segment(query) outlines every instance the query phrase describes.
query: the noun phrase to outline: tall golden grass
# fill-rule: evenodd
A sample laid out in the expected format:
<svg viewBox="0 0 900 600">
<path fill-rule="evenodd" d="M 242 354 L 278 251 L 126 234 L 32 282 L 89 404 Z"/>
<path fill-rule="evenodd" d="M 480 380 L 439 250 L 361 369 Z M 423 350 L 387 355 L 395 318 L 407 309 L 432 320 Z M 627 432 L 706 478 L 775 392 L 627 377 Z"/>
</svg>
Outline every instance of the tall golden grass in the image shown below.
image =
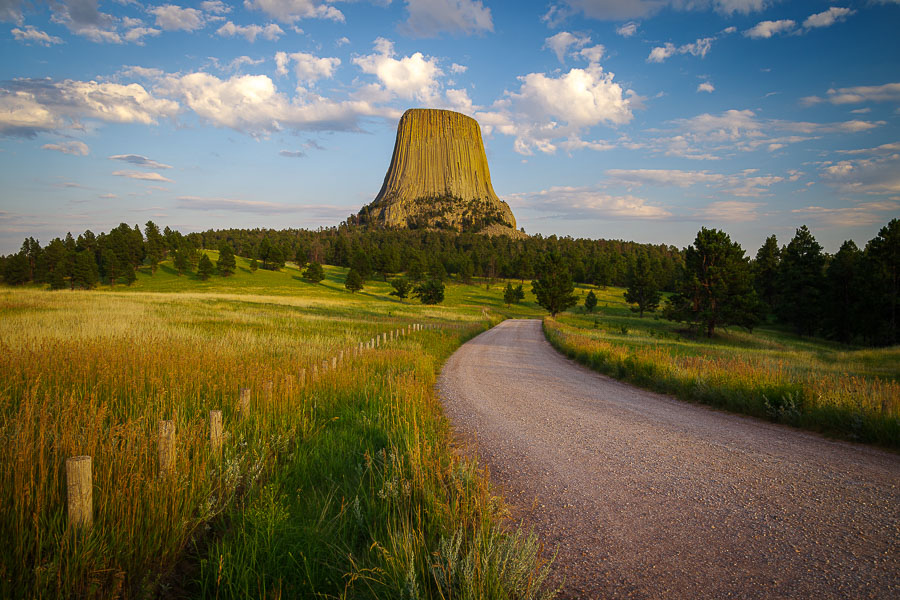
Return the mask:
<svg viewBox="0 0 900 600">
<path fill-rule="evenodd" d="M 889 377 L 872 374 L 870 366 L 874 354 L 883 353 L 887 362 L 897 349 L 824 352 L 821 348 L 804 350 L 801 346 L 753 347 L 718 346 L 699 341 L 659 339 L 636 332 L 617 336 L 608 331 L 571 326 L 547 317 L 543 325 L 548 340 L 563 353 L 599 371 L 658 391 L 676 394 L 680 397 L 857 440 L 900 447 L 900 382 Z"/>
<path fill-rule="evenodd" d="M 0 292 L 0 488 L 0 540 L 0 597 L 103 597 L 151 595 L 213 517 L 233 508 L 236 499 L 252 493 L 280 459 L 328 425 L 322 406 L 348 390 L 365 389 L 373 377 L 391 375 L 390 360 L 372 370 L 377 351 L 353 357 L 357 343 L 408 324 L 390 316 L 333 305 L 326 310 L 307 310 L 302 299 L 151 294 L 4 290 Z M 77 455 L 93 456 L 94 526 L 82 534 L 68 526 L 66 516 L 65 459 Z M 156 457 L 158 420 L 174 419 L 177 433 L 177 460 L 174 477 L 160 476 Z M 222 409 L 228 438 L 222 456 L 213 456 L 208 444 L 208 415 L 212 409 Z M 428 333 L 436 346 L 451 348 L 478 325 L 470 320 L 466 328 Z M 411 444 L 401 455 L 412 470 L 425 468 L 419 445 Z M 251 415 L 238 414 L 237 399 L 240 387 L 251 388 Z M 400 387 L 405 398 L 422 389 L 422 382 L 404 383 L 400 377 L 382 385 Z M 345 361 L 337 369 L 321 373 L 321 363 L 344 350 Z M 394 428 L 418 427 L 406 412 L 397 414 Z M 415 344 L 412 335 L 392 342 L 394 350 Z M 496 518 L 476 502 L 470 508 Z M 321 375 L 312 382 L 312 366 L 316 365 Z M 301 383 L 299 373 L 305 367 L 306 379 Z"/>
</svg>

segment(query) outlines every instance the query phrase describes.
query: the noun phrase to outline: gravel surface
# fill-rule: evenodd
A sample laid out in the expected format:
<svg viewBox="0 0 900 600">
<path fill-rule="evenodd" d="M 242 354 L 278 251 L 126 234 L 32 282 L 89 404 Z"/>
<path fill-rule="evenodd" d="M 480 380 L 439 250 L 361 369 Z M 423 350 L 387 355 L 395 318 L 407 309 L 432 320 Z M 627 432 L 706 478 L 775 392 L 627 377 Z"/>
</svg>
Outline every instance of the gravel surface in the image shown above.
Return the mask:
<svg viewBox="0 0 900 600">
<path fill-rule="evenodd" d="M 515 518 L 534 528 L 548 548 L 559 548 L 554 575 L 564 583 L 561 598 L 900 598 L 900 459 L 898 455 L 680 401 L 623 384 L 582 367 L 558 354 L 544 339 L 539 320 L 508 320 L 465 344 L 446 364 L 438 383 L 446 413 L 460 438 L 468 441 L 512 507 Z"/>
</svg>

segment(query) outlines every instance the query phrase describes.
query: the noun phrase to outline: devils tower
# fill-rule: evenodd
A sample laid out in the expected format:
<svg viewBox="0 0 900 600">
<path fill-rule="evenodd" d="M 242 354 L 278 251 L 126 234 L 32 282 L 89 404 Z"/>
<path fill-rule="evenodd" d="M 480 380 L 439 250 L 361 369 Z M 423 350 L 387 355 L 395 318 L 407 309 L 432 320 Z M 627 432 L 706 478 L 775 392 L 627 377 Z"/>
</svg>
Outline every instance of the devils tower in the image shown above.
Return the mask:
<svg viewBox="0 0 900 600">
<path fill-rule="evenodd" d="M 515 233 L 516 221 L 508 205 L 497 197 L 493 189 L 479 125 L 475 119 L 453 111 L 432 109 L 410 109 L 405 112 L 399 122 L 392 158 L 381 189 L 373 202 L 363 208 L 358 215 L 359 222 L 393 228 L 428 228 L 491 233 Z"/>
</svg>

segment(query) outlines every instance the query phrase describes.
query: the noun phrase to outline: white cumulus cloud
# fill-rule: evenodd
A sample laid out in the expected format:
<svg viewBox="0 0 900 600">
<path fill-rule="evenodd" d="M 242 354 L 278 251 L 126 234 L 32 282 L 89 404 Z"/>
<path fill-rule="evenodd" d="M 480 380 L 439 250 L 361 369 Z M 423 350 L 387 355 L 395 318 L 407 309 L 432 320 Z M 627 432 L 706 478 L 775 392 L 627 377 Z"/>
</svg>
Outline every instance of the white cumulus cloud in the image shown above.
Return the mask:
<svg viewBox="0 0 900 600">
<path fill-rule="evenodd" d="M 831 7 L 826 11 L 811 15 L 803 22 L 803 26 L 808 29 L 813 28 L 829 27 L 837 22 L 845 20 L 849 16 L 856 12 L 848 8 L 836 7 Z"/>
<path fill-rule="evenodd" d="M 401 98 L 410 99 L 417 99 L 423 102 L 434 101 L 438 95 L 439 85 L 437 78 L 443 74 L 437 63 L 437 59 L 425 56 L 420 52 L 397 59 L 392 41 L 379 37 L 374 43 L 375 53 L 354 58 L 353 62 L 365 73 L 373 75 L 377 78 L 384 90 Z"/>
<path fill-rule="evenodd" d="M 325 19 L 343 23 L 346 19 L 341 11 L 322 0 L 244 0 L 244 7 L 248 9 L 256 9 L 283 23 L 293 24 L 298 20 L 312 18 Z"/>
<path fill-rule="evenodd" d="M 168 4 L 149 8 L 147 12 L 156 16 L 156 25 L 162 29 L 168 31 L 182 30 L 190 32 L 200 29 L 205 26 L 205 17 L 202 11 L 192 8 L 184 8 L 176 5 Z"/>
<path fill-rule="evenodd" d="M 319 79 L 328 79 L 332 78 L 336 69 L 341 63 L 340 59 L 335 57 L 317 57 L 311 54 L 301 52 L 289 54 L 284 52 L 278 52 L 275 57 L 277 74 L 287 75 L 289 65 L 293 60 L 295 73 L 299 82 L 313 82 Z"/>
<path fill-rule="evenodd" d="M 794 29 L 796 25 L 795 21 L 788 19 L 774 21 L 768 20 L 759 22 L 758 24 L 744 32 L 744 36 L 754 39 L 767 39 L 772 37 L 777 34 L 786 33 Z"/>
<path fill-rule="evenodd" d="M 695 42 L 682 45 L 677 47 L 671 43 L 665 43 L 664 46 L 654 47 L 645 61 L 659 63 L 663 62 L 670 57 L 676 54 L 688 54 L 705 58 L 706 54 L 710 51 L 712 43 L 716 38 L 712 37 L 706 38 L 698 38 Z"/>
<path fill-rule="evenodd" d="M 634 36 L 637 32 L 638 27 L 638 23 L 631 21 L 616 28 L 616 33 L 623 37 L 630 37 Z"/>
<path fill-rule="evenodd" d="M 697 88 L 697 92 L 706 92 L 710 93 L 714 92 L 715 88 L 713 84 L 709 82 L 701 82 Z"/>
<path fill-rule="evenodd" d="M 63 40 L 56 36 L 52 36 L 43 31 L 39 30 L 34 27 L 29 25 L 23 29 L 13 28 L 11 32 L 16 40 L 28 44 L 33 43 L 45 46 L 49 46 L 55 44 L 62 44 Z"/>
<path fill-rule="evenodd" d="M 546 39 L 544 47 L 548 48 L 554 52 L 561 63 L 565 63 L 565 57 L 568 53 L 570 48 L 581 48 L 590 43 L 591 39 L 589 36 L 581 34 L 574 34 L 567 31 L 562 31 Z"/>
<path fill-rule="evenodd" d="M 415 36 L 426 37 L 432 37 L 444 32 L 454 34 L 472 34 L 493 31 L 493 23 L 490 9 L 484 6 L 480 0 L 406 0 L 408 16 L 404 27 Z"/>
<path fill-rule="evenodd" d="M 235 25 L 232 21 L 228 21 L 218 29 L 216 33 L 220 36 L 227 37 L 238 35 L 243 37 L 253 44 L 258 36 L 271 41 L 277 41 L 284 32 L 277 24 L 272 23 L 262 26 L 254 24 L 245 26 Z"/>
</svg>

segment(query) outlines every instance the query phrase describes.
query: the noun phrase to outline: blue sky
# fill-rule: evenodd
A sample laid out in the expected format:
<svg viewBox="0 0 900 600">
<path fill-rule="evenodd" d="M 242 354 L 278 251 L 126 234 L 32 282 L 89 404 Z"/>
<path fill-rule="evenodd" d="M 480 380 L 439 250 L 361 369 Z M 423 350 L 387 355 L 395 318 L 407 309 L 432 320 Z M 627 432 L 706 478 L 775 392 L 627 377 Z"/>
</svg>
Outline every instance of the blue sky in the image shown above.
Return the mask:
<svg viewBox="0 0 900 600">
<path fill-rule="evenodd" d="M 900 8 L 898 0 L 837 2 L 758 0 L 566 0 L 507 2 L 467 0 L 356 1 L 256 0 L 172 4 L 119 0 L 0 1 L 0 253 L 16 251 L 26 235 L 48 242 L 54 236 L 152 221 L 185 231 L 232 227 L 315 227 L 335 225 L 375 197 L 389 164 L 398 117 L 409 107 L 451 108 L 481 122 L 495 191 L 508 202 L 526 232 L 688 245 L 701 225 L 725 229 L 752 254 L 772 232 L 785 244 L 802 223 L 833 253 L 845 238 L 863 244 L 900 211 Z"/>
</svg>

